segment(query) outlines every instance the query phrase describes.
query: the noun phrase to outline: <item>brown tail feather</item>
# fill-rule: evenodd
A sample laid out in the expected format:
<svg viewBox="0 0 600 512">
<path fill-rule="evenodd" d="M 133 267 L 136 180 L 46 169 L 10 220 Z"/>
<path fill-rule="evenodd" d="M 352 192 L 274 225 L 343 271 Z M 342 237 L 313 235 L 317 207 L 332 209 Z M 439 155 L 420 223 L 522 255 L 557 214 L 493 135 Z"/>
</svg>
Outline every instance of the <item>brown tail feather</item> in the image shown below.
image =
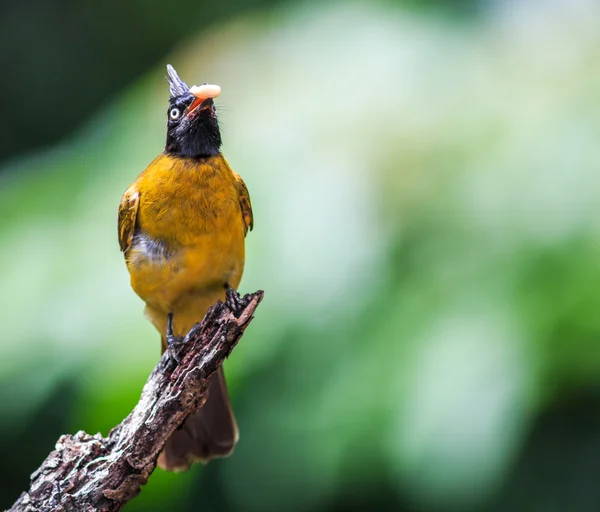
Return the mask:
<svg viewBox="0 0 600 512">
<path fill-rule="evenodd" d="M 188 469 L 192 463 L 200 461 L 207 462 L 214 458 L 225 457 L 232 452 L 238 439 L 238 431 L 236 422 L 231 408 L 225 380 L 222 368 L 219 368 L 210 378 L 207 399 L 203 407 L 193 414 L 189 416 L 181 428 L 174 432 L 165 445 L 158 459 L 158 465 L 165 470 L 174 471 L 182 471 Z"/>
</svg>

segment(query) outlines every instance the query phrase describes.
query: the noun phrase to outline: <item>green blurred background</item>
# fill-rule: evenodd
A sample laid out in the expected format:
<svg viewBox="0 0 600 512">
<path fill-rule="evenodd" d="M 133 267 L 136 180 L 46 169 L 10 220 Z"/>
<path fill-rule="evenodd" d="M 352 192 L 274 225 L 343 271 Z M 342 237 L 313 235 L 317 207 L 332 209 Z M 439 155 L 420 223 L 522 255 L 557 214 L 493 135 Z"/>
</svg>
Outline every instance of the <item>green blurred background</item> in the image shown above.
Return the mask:
<svg viewBox="0 0 600 512">
<path fill-rule="evenodd" d="M 163 147 L 168 90 L 163 75 L 170 61 L 189 84 L 209 81 L 223 86 L 219 104 L 225 156 L 246 181 L 253 200 L 256 227 L 247 240 L 247 264 L 241 291 L 267 291 L 255 321 L 225 367 L 242 437 L 233 456 L 179 475 L 157 471 L 127 511 L 507 511 L 600 511 L 600 66 L 600 4 L 593 0 L 277 2 L 270 0 L 239 0 L 220 3 L 4 0 L 0 7 L 0 95 L 5 116 L 0 127 L 0 313 L 2 351 L 0 362 L 0 508 L 11 505 L 61 434 L 82 429 L 105 434 L 129 412 L 159 354 L 159 337 L 142 315 L 142 303 L 131 290 L 116 237 L 116 211 L 123 191 Z"/>
</svg>

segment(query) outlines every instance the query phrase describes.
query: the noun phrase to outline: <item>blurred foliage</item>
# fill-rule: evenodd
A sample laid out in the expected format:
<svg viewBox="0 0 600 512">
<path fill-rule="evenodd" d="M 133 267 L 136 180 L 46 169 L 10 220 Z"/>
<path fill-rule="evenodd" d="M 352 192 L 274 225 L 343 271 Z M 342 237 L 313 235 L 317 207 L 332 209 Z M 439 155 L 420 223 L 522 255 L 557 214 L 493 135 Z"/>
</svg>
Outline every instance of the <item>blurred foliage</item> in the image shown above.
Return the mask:
<svg viewBox="0 0 600 512">
<path fill-rule="evenodd" d="M 256 319 L 226 366 L 241 436 L 234 456 L 176 476 L 159 471 L 126 510 L 312 511 L 393 510 L 598 510 L 600 493 L 593 483 L 600 457 L 600 350 L 600 269 L 600 153 L 597 148 L 600 33 L 596 24 L 600 9 L 592 0 L 504 1 L 460 4 L 479 15 L 462 24 L 440 15 L 440 1 L 421 11 L 403 2 L 297 3 L 240 16 L 190 40 L 98 113 L 75 136 L 51 150 L 9 163 L 0 174 L 0 284 L 4 357 L 0 360 L 1 402 L 6 460 L 20 459 L 1 488 L 2 504 L 7 506 L 26 485 L 27 473 L 47 454 L 49 441 L 66 431 L 106 432 L 129 412 L 159 354 L 158 336 L 144 319 L 116 244 L 116 209 L 123 190 L 163 147 L 167 92 L 163 77 L 165 62 L 172 62 L 188 83 L 217 82 L 224 88 L 219 102 L 225 155 L 245 180 L 252 195 L 257 227 L 247 239 L 248 262 L 241 290 L 267 290 Z M 28 436 L 39 433 L 39 443 L 27 443 Z"/>
<path fill-rule="evenodd" d="M 283 4 L 286 0 L 226 0 L 215 2 L 179 0 L 175 3 L 153 0 L 85 2 L 78 0 L 29 0 L 25 1 L 3 0 L 0 4 L 0 68 L 6 71 L 6 79 L 0 82 L 0 97 L 7 99 L 3 104 L 6 123 L 0 124 L 0 162 L 17 153 L 22 153 L 58 142 L 112 100 L 116 91 L 132 83 L 141 74 L 174 49 L 179 42 L 220 23 L 248 12 L 262 11 Z M 451 14 L 456 18 L 476 12 L 478 0 L 393 0 L 414 9 Z"/>
<path fill-rule="evenodd" d="M 155 0 L 143 0 L 88 2 L 77 0 L 29 0 L 25 1 L 3 0 L 0 5 L 0 68 L 6 71 L 7 79 L 0 81 L 0 97 L 10 99 L 3 104 L 7 121 L 0 128 L 0 159 L 58 141 L 109 101 L 117 90 L 128 85 L 175 47 L 178 42 L 229 18 L 250 11 L 282 3 L 277 0 L 234 0 L 215 2 L 180 0 L 174 3 Z"/>
</svg>

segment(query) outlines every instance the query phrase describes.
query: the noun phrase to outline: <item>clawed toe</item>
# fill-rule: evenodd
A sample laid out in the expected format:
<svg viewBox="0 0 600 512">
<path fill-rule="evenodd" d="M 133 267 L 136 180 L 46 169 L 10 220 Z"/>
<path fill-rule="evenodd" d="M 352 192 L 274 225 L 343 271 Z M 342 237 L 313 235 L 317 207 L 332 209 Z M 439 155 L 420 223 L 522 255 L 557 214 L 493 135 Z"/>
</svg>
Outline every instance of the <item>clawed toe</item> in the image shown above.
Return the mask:
<svg viewBox="0 0 600 512">
<path fill-rule="evenodd" d="M 238 309 L 240 306 L 241 302 L 241 298 L 237 292 L 233 288 L 229 287 L 226 290 L 226 299 L 229 304 L 232 308 L 233 309 Z"/>
<path fill-rule="evenodd" d="M 181 359 L 180 355 L 181 347 L 185 342 L 184 336 L 177 336 L 173 334 L 173 313 L 169 313 L 168 316 L 167 321 L 166 340 L 169 354 L 178 364 Z"/>
</svg>

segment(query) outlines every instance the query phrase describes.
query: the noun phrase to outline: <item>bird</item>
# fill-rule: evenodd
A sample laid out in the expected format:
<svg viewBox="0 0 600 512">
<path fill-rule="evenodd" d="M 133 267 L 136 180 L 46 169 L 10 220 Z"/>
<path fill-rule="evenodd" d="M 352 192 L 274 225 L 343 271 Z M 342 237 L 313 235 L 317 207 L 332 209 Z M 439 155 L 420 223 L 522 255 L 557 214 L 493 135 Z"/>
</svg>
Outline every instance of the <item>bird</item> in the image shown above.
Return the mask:
<svg viewBox="0 0 600 512">
<path fill-rule="evenodd" d="M 145 314 L 161 335 L 162 352 L 185 335 L 219 299 L 224 301 L 228 288 L 238 289 L 245 263 L 245 236 L 252 230 L 254 222 L 250 197 L 243 179 L 233 171 L 221 152 L 222 141 L 214 99 L 220 92 L 220 87 L 207 84 L 189 87 L 170 64 L 166 66 L 170 97 L 167 111 L 166 142 L 164 149 L 124 192 L 118 210 L 118 236 L 133 290 L 145 303 Z M 231 454 L 238 440 L 238 428 L 231 406 L 223 371 L 221 367 L 210 377 L 204 406 L 188 417 L 185 422 L 168 440 L 158 458 L 158 465 L 167 471 L 185 471 L 195 462 L 204 462 Z"/>
</svg>

